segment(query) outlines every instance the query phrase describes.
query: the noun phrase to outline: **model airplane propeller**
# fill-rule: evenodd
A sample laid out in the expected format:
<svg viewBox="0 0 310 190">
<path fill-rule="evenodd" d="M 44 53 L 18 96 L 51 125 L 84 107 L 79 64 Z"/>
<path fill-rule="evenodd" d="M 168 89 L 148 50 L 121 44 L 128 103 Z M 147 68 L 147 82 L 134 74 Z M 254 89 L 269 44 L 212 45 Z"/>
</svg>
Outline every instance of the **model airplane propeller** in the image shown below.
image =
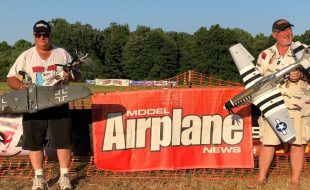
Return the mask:
<svg viewBox="0 0 310 190">
<path fill-rule="evenodd" d="M 75 69 L 79 69 L 81 64 L 84 63 L 91 67 L 92 67 L 92 62 L 90 58 L 88 53 L 85 55 L 80 55 L 76 50 L 76 53 L 77 57 L 76 57 L 69 63 L 62 65 L 64 64 L 57 64 L 55 65 L 63 67 L 63 70 L 52 77 L 46 80 L 43 84 L 43 86 L 53 86 L 61 81 L 65 80 L 64 79 L 64 74 L 66 73 L 70 73 L 73 79 L 75 78 L 74 71 Z"/>
<path fill-rule="evenodd" d="M 289 73 L 301 66 L 308 72 L 310 71 L 310 53 L 309 49 L 304 47 L 299 41 L 291 44 L 291 47 L 298 61 L 268 76 L 263 77 L 258 71 L 253 64 L 254 58 L 240 43 L 232 46 L 229 50 L 244 82 L 246 90 L 240 93 L 225 103 L 224 107 L 231 112 L 233 108 L 243 105 L 247 103 L 252 103 L 258 107 L 272 128 L 283 142 L 292 142 L 295 137 L 295 131 L 282 95 L 278 86 L 282 82 L 288 79 Z"/>
<path fill-rule="evenodd" d="M 89 53 L 85 54 L 85 55 L 82 53 L 78 53 L 76 49 L 75 52 L 76 50 L 76 54 L 77 56 L 69 63 L 64 65 L 62 64 L 57 64 L 55 65 L 63 67 L 63 70 L 66 72 L 70 71 L 74 69 L 79 69 L 81 64 L 83 63 L 87 65 L 93 69 L 94 69 L 94 65 L 92 61 L 89 56 Z"/>
</svg>

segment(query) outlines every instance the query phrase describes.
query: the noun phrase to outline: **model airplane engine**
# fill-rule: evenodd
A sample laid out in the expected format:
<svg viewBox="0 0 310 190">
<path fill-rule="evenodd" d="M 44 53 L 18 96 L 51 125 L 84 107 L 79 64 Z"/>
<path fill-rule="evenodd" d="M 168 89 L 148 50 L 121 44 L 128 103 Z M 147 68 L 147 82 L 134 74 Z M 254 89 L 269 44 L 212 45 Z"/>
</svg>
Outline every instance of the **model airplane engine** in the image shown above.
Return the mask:
<svg viewBox="0 0 310 190">
<path fill-rule="evenodd" d="M 291 44 L 291 48 L 293 49 L 293 53 L 294 53 L 297 59 L 298 62 L 299 60 L 302 67 L 303 67 L 307 74 L 310 74 L 310 51 L 309 47 L 306 47 L 298 41 Z"/>
</svg>

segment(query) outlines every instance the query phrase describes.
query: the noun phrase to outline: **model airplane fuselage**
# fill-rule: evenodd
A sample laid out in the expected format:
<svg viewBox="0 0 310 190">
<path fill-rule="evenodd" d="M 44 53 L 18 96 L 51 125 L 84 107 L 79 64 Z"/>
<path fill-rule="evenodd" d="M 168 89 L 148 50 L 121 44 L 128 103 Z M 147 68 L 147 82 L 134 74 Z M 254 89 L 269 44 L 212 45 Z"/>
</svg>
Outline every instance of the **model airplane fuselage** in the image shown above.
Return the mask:
<svg viewBox="0 0 310 190">
<path fill-rule="evenodd" d="M 294 63 L 275 73 L 264 77 L 262 77 L 255 83 L 250 87 L 230 100 L 229 102 L 225 103 L 225 107 L 227 110 L 231 110 L 233 108 L 237 107 L 246 103 L 252 102 L 254 98 L 259 96 L 264 93 L 274 88 L 280 84 L 282 82 L 288 79 L 289 73 L 293 71 L 301 65 L 298 63 Z"/>
</svg>

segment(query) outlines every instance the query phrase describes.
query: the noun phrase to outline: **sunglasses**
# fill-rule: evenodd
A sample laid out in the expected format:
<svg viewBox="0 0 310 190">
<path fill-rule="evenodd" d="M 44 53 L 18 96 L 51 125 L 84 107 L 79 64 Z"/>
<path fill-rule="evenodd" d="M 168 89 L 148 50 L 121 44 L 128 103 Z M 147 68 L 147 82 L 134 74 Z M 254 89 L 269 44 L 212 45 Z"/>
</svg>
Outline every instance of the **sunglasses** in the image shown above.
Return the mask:
<svg viewBox="0 0 310 190">
<path fill-rule="evenodd" d="M 42 35 L 44 37 L 42 38 L 47 38 L 51 35 L 49 33 L 45 33 L 39 34 L 35 33 L 37 34 L 34 34 L 36 38 L 41 38 Z"/>
</svg>

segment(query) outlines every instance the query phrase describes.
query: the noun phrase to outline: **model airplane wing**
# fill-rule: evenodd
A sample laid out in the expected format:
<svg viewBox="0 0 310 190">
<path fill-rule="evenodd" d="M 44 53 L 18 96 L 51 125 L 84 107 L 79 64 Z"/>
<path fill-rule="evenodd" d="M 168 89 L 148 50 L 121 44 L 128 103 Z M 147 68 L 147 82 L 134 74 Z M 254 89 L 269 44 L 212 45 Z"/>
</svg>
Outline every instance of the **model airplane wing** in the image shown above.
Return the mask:
<svg viewBox="0 0 310 190">
<path fill-rule="evenodd" d="M 262 76 L 255 67 L 253 63 L 254 59 L 252 55 L 239 43 L 233 46 L 229 49 L 234 61 L 245 84 L 246 90 L 234 97 L 229 101 L 225 103 L 225 108 L 229 110 L 235 107 L 248 103 L 252 103 L 260 109 L 270 125 L 278 136 L 283 142 L 287 142 L 292 140 L 295 136 L 295 130 L 293 126 L 290 118 L 283 98 L 277 84 L 284 79 L 284 77 L 287 71 L 285 70 L 266 77 L 262 77 Z M 287 70 L 293 69 L 291 65 Z"/>
<path fill-rule="evenodd" d="M 276 87 L 254 98 L 252 103 L 258 107 L 261 111 L 264 116 L 267 120 L 270 125 L 279 138 L 284 142 L 288 142 L 294 139 L 296 133 L 293 124 L 292 120 L 290 118 L 287 107 L 286 106 L 282 95 L 279 89 L 279 88 Z"/>
<path fill-rule="evenodd" d="M 44 109 L 52 107 L 57 106 L 79 99 L 85 98 L 91 94 L 90 90 L 84 86 L 70 86 L 66 85 L 60 86 L 43 86 L 29 85 L 29 87 L 25 89 L 18 90 L 7 93 L 0 96 L 0 114 L 11 113 L 32 113 Z"/>
</svg>

